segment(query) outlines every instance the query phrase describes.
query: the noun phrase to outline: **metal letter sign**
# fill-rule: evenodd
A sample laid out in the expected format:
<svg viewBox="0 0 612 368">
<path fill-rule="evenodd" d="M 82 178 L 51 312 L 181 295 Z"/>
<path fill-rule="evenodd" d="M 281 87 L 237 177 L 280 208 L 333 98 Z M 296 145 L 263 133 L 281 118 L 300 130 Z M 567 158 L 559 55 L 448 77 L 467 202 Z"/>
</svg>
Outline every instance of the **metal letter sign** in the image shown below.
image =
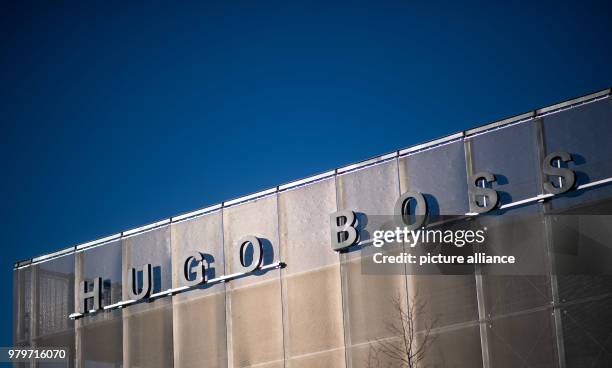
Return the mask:
<svg viewBox="0 0 612 368">
<path fill-rule="evenodd" d="M 92 291 L 87 289 L 88 283 L 84 281 L 80 283 L 78 299 L 79 303 L 78 312 L 71 314 L 70 318 L 79 318 L 88 313 L 94 313 L 101 309 L 105 310 L 125 307 L 140 301 L 172 295 L 183 292 L 202 284 L 218 282 L 226 282 L 258 270 L 266 270 L 285 267 L 284 263 L 280 262 L 263 266 L 264 250 L 260 239 L 254 236 L 246 236 L 238 241 L 239 257 L 239 265 L 235 265 L 238 272 L 207 281 L 204 255 L 198 252 L 192 252 L 184 259 L 179 277 L 181 283 L 180 287 L 151 294 L 153 289 L 152 268 L 151 264 L 145 264 L 140 272 L 135 268 L 127 268 L 128 290 L 129 300 L 123 301 L 107 306 L 102 306 L 102 281 L 100 277 L 93 279 Z M 538 196 L 519 201 L 522 204 L 545 200 L 553 196 L 567 192 L 575 187 L 576 176 L 573 170 L 562 166 L 562 163 L 572 162 L 572 156 L 566 151 L 557 151 L 546 156 L 542 163 L 542 171 L 544 179 L 543 188 L 545 192 Z M 497 181 L 495 175 L 489 172 L 479 172 L 470 176 L 468 186 L 468 199 L 470 211 L 466 216 L 473 216 L 491 211 L 499 206 L 499 193 L 486 185 Z M 394 212 L 400 226 L 404 226 L 409 230 L 414 230 L 423 226 L 426 222 L 428 211 L 427 203 L 421 192 L 409 191 L 402 194 L 396 202 Z M 341 251 L 357 243 L 359 239 L 356 213 L 350 210 L 343 210 L 330 214 L 331 248 L 336 251 Z M 87 302 L 90 298 L 93 302 L 93 308 L 87 311 Z M 514 206 L 518 203 L 503 204 L 502 208 Z"/>
<path fill-rule="evenodd" d="M 253 236 L 247 236 L 238 241 L 239 246 L 241 272 L 244 273 L 252 272 L 256 270 L 261 266 L 263 259 L 263 249 L 262 245 L 260 241 L 257 237 Z M 250 244 L 253 251 L 249 261 L 247 252 Z"/>
<path fill-rule="evenodd" d="M 491 183 L 497 181 L 494 174 L 487 172 L 481 172 L 471 175 L 468 186 L 470 210 L 475 213 L 482 213 L 489 212 L 497 206 L 499 199 L 498 193 L 494 190 L 486 187 L 486 183 Z M 482 202 L 477 201 L 482 196 Z M 482 183 L 481 187 L 478 183 Z"/>
<path fill-rule="evenodd" d="M 102 279 L 98 277 L 93 279 L 93 290 L 87 290 L 88 282 L 83 280 L 80 284 L 78 299 L 80 301 L 78 311 L 70 315 L 70 319 L 77 319 L 102 309 L 109 310 L 126 307 L 139 302 L 172 295 L 187 291 L 202 284 L 222 282 L 227 282 L 258 270 L 267 270 L 285 267 L 284 263 L 280 262 L 263 266 L 264 250 L 260 239 L 254 236 L 247 236 L 239 240 L 240 262 L 237 273 L 210 280 L 206 279 L 206 268 L 203 254 L 196 251 L 189 253 L 182 264 L 182 272 L 178 272 L 182 285 L 178 288 L 167 290 L 152 294 L 153 289 L 152 264 L 144 264 L 141 271 L 132 267 L 127 269 L 128 295 L 128 300 L 105 306 L 102 306 Z M 87 311 L 87 303 L 89 299 L 93 299 L 93 308 Z"/>
<path fill-rule="evenodd" d="M 130 268 L 128 275 L 128 295 L 130 300 L 139 300 L 148 297 L 150 294 L 151 288 L 152 268 L 151 264 L 145 264 L 142 271 L 142 283 L 141 288 L 138 288 L 138 279 L 137 275 L 138 273 L 135 268 Z"/>
<path fill-rule="evenodd" d="M 193 286 L 201 284 L 205 281 L 205 267 L 203 257 L 200 252 L 194 251 L 187 256 L 183 264 L 182 283 L 187 286 Z M 195 276 L 192 280 L 190 277 L 192 270 L 195 274 Z M 192 267 L 192 262 L 196 262 L 196 265 Z"/>
<path fill-rule="evenodd" d="M 354 227 L 356 220 L 355 212 L 348 210 L 333 213 L 330 217 L 331 219 L 331 242 L 333 250 L 340 250 L 348 247 L 356 243 L 358 235 L 356 228 Z"/>
<path fill-rule="evenodd" d="M 558 185 L 556 186 L 551 182 L 546 182 L 543 184 L 546 191 L 552 194 L 560 194 L 569 191 L 575 185 L 575 173 L 570 169 L 561 167 L 561 162 L 572 162 L 572 157 L 568 152 L 561 151 L 557 152 L 554 152 L 546 156 L 542 164 L 542 171 L 545 175 L 558 177 Z M 553 166 L 556 161 L 557 166 Z"/>
<path fill-rule="evenodd" d="M 87 307 L 87 302 L 89 299 L 93 299 L 93 307 L 90 311 L 96 311 L 102 308 L 101 303 L 101 286 L 102 280 L 99 276 L 93 279 L 93 287 L 91 291 L 87 291 L 87 281 L 81 281 L 79 290 L 81 294 L 79 301 L 80 302 L 79 309 L 80 313 L 84 313 L 88 312 Z"/>
<path fill-rule="evenodd" d="M 428 210 L 424 196 L 420 193 L 415 191 L 408 191 L 400 196 L 396 202 L 394 214 L 398 217 L 401 226 L 405 226 L 409 230 L 415 230 L 419 228 L 424 224 Z M 415 220 L 411 225 L 409 222 L 410 215 L 409 206 L 411 200 L 415 200 L 415 207 L 414 214 Z"/>
<path fill-rule="evenodd" d="M 548 199 L 551 195 L 557 195 L 567 192 L 575 187 L 576 179 L 575 172 L 568 168 L 562 167 L 562 163 L 573 162 L 571 154 L 564 151 L 557 151 L 546 156 L 542 163 L 542 171 L 544 179 L 543 188 L 545 192 L 539 196 L 520 201 L 523 204 Z M 471 216 L 489 212 L 499 207 L 499 193 L 486 185 L 490 183 L 496 183 L 496 176 L 492 173 L 483 171 L 470 176 L 468 184 L 468 199 L 470 212 L 464 215 Z M 396 202 L 394 212 L 398 226 L 402 226 L 409 230 L 414 230 L 423 226 L 428 216 L 427 202 L 421 192 L 409 191 L 401 195 Z M 336 251 L 341 251 L 359 242 L 358 241 L 359 233 L 355 225 L 356 219 L 355 213 L 349 209 L 330 214 L 331 248 Z M 409 208 L 412 201 L 414 204 L 412 214 Z M 505 204 L 502 208 L 517 205 L 513 204 Z M 547 179 L 554 176 L 555 180 Z M 411 216 L 415 220 L 410 222 Z"/>
</svg>

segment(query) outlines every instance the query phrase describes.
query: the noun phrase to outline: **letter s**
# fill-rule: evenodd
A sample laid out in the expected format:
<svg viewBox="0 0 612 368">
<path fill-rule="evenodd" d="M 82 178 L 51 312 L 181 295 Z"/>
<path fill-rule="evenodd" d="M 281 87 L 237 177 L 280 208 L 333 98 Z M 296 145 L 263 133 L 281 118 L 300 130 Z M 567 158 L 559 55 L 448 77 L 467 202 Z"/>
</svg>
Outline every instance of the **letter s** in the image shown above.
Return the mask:
<svg viewBox="0 0 612 368">
<path fill-rule="evenodd" d="M 569 191 L 575 185 L 575 175 L 574 171 L 568 168 L 553 166 L 554 162 L 559 160 L 565 162 L 569 162 L 574 161 L 568 152 L 562 151 L 558 151 L 550 154 L 543 160 L 542 167 L 542 171 L 545 176 L 554 176 L 559 178 L 559 185 L 555 186 L 552 182 L 546 181 L 543 185 L 546 192 L 553 194 L 560 194 Z"/>
<path fill-rule="evenodd" d="M 489 212 L 497 206 L 499 199 L 498 193 L 494 189 L 483 187 L 479 187 L 477 183 L 481 180 L 485 180 L 487 183 L 496 181 L 495 177 L 492 173 L 486 172 L 480 172 L 471 176 L 468 187 L 470 208 L 471 212 L 480 213 Z M 478 197 L 485 197 L 482 205 L 477 202 Z"/>
</svg>

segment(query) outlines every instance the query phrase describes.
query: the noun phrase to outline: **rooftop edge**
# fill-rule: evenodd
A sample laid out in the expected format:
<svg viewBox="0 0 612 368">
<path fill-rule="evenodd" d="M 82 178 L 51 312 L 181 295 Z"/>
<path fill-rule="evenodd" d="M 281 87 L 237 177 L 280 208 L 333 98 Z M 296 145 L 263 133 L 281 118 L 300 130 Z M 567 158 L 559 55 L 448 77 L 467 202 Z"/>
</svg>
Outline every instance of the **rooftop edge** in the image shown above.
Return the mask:
<svg viewBox="0 0 612 368">
<path fill-rule="evenodd" d="M 529 111 L 491 122 L 442 137 L 433 139 L 381 155 L 376 156 L 347 165 L 296 180 L 267 189 L 245 195 L 213 205 L 208 206 L 123 231 L 119 233 L 79 244 L 53 252 L 15 262 L 14 269 L 18 269 L 43 262 L 105 243 L 122 239 L 158 227 L 196 217 L 221 209 L 257 199 L 261 197 L 329 178 L 339 174 L 346 173 L 394 158 L 403 156 L 476 134 L 484 133 L 490 130 L 552 114 L 579 105 L 610 97 L 612 92 L 612 88 L 607 88 L 596 92 L 570 99 L 551 105 Z"/>
</svg>

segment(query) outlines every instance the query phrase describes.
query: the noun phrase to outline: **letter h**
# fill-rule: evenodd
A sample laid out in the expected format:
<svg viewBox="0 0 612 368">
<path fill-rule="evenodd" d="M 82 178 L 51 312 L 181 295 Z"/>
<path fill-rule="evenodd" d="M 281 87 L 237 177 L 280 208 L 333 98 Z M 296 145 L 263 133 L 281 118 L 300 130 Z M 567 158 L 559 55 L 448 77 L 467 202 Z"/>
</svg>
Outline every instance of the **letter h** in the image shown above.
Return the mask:
<svg viewBox="0 0 612 368">
<path fill-rule="evenodd" d="M 102 308 L 101 303 L 102 300 L 101 295 L 101 287 L 102 281 L 101 277 L 93 278 L 93 286 L 92 290 L 88 291 L 86 286 L 88 285 L 87 281 L 81 281 L 80 286 L 80 300 L 80 313 L 84 314 L 88 312 L 87 307 L 87 302 L 89 299 L 93 299 L 93 307 L 91 311 L 96 311 Z"/>
</svg>

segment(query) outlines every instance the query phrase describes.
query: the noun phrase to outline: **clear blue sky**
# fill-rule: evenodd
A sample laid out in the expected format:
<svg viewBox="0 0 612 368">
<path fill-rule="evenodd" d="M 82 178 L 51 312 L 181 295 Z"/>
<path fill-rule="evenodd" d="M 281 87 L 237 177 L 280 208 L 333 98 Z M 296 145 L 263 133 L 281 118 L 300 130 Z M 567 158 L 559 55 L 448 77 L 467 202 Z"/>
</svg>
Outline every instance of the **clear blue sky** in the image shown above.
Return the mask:
<svg viewBox="0 0 612 368">
<path fill-rule="evenodd" d="M 46 2 L 5 2 L 0 15 L 0 104 L 2 175 L 0 285 L 2 292 L 0 346 L 10 345 L 11 286 L 13 262 L 181 213 L 470 127 L 612 86 L 612 10 L 610 1 L 528 4 L 522 0 L 499 6 L 490 1 L 478 3 L 398 2 L 245 2 L 225 1 L 216 3 L 147 5 Z"/>
</svg>

